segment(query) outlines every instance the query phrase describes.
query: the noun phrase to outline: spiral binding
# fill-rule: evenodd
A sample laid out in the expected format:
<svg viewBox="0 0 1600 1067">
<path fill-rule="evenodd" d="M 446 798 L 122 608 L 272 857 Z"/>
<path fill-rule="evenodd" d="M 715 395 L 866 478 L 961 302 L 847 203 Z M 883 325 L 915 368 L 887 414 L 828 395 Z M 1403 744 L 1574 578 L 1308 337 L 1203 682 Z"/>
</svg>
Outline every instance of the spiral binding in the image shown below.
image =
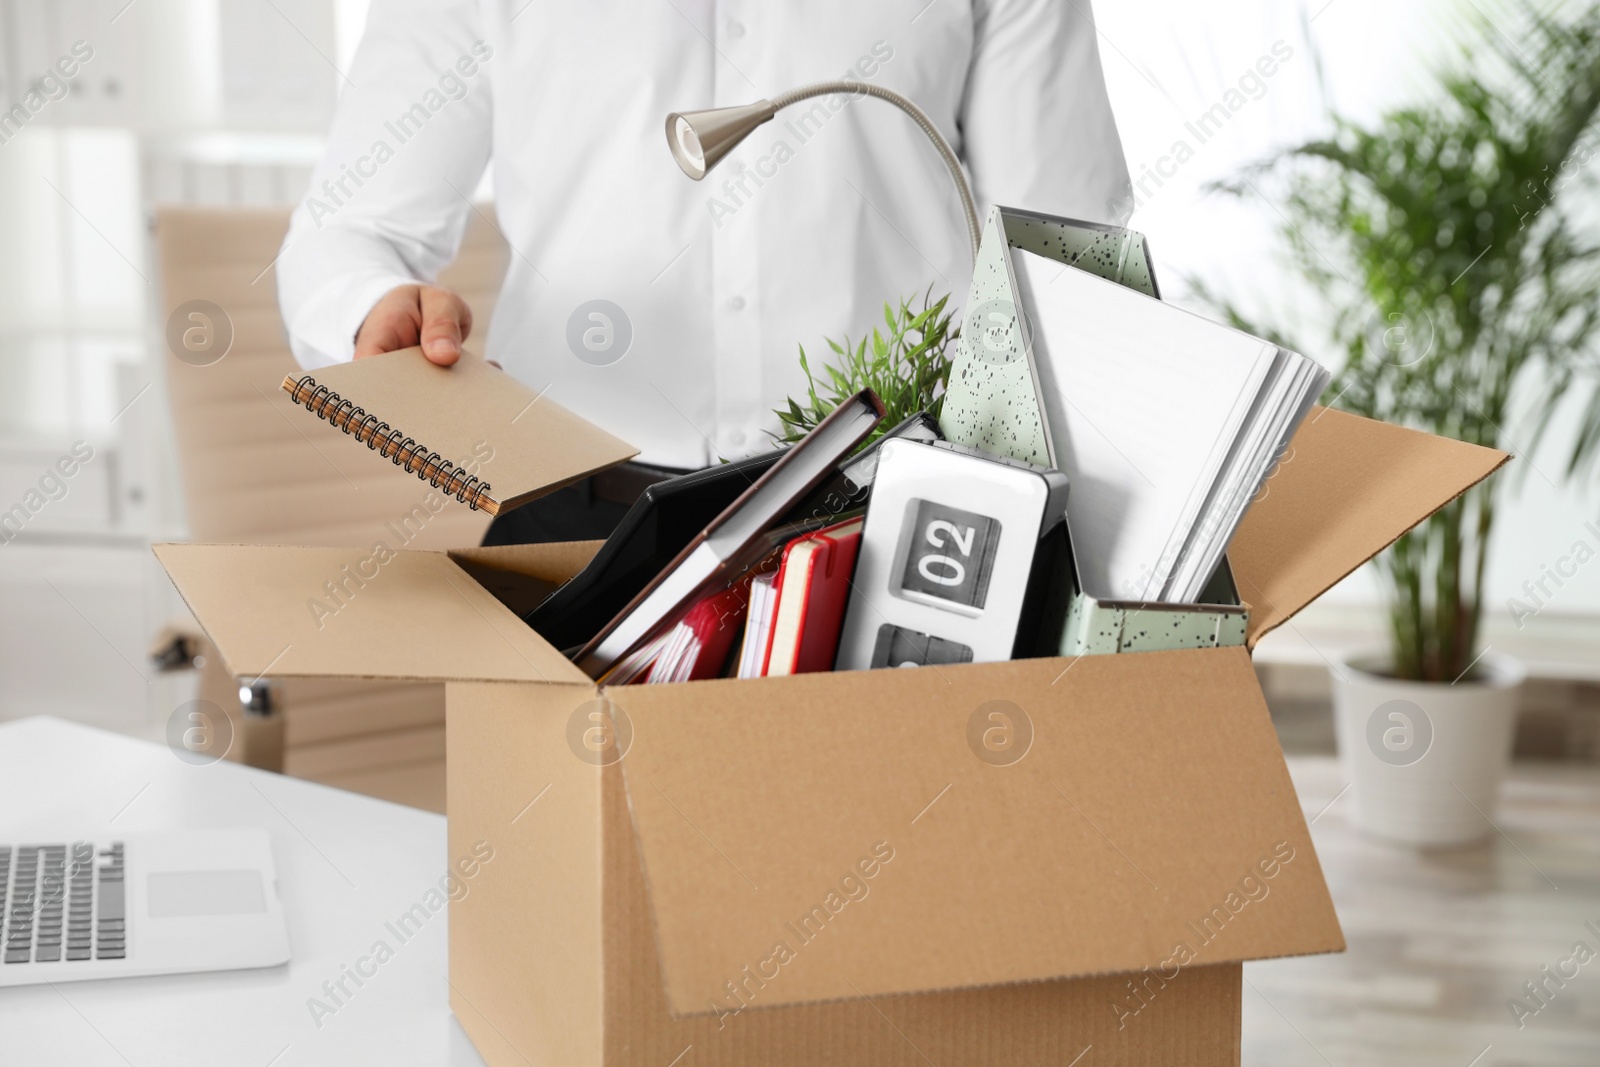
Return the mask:
<svg viewBox="0 0 1600 1067">
<path fill-rule="evenodd" d="M 290 395 L 294 401 L 386 458 L 475 510 L 479 510 L 482 501 L 490 496 L 491 486 L 442 458 L 439 454 L 428 449 L 325 386 L 318 385 L 312 375 L 305 375 L 296 381 Z"/>
</svg>

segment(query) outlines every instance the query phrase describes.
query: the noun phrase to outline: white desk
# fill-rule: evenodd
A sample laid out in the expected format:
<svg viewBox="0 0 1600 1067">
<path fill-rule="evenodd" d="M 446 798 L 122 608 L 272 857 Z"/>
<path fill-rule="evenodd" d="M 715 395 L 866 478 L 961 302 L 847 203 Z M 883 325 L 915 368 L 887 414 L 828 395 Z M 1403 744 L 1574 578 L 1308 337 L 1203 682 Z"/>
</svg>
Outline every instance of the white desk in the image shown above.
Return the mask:
<svg viewBox="0 0 1600 1067">
<path fill-rule="evenodd" d="M 261 970 L 82 982 L 0 989 L 0 1062 L 17 1067 L 157 1067 L 300 1067 L 314 1064 L 483 1065 L 449 1008 L 446 970 L 447 916 L 443 909 L 403 945 L 384 927 L 436 886 L 448 867 L 444 817 L 224 762 L 201 767 L 182 762 L 167 748 L 42 716 L 0 724 L 0 841 L 51 833 L 59 837 L 192 828 L 259 827 L 271 833 L 293 956 L 289 965 Z M 371 950 L 377 940 L 387 940 L 395 954 L 335 1011 L 315 1021 L 307 999 L 324 996 L 321 986 Z"/>
</svg>

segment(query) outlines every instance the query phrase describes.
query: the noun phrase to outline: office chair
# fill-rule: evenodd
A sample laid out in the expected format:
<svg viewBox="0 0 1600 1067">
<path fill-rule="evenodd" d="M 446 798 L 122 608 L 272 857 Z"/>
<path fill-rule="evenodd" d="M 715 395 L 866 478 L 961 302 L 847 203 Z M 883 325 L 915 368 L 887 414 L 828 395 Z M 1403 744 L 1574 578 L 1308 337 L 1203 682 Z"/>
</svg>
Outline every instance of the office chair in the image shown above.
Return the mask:
<svg viewBox="0 0 1600 1067">
<path fill-rule="evenodd" d="M 160 207 L 153 215 L 162 326 L 180 305 L 202 299 L 222 308 L 233 330 L 232 346 L 219 361 L 203 366 L 160 352 L 190 535 L 197 542 L 320 545 L 368 549 L 383 533 L 383 523 L 409 513 L 428 490 L 427 484 L 353 445 L 334 428 L 297 410 L 278 385 L 297 368 L 288 350 L 278 310 L 272 264 L 288 226 L 287 210 Z M 235 758 L 269 769 L 431 810 L 444 810 L 444 686 L 347 680 L 269 679 L 258 683 L 247 697 L 200 641 L 187 657 L 201 659 L 201 696 L 228 711 L 235 728 Z M 509 251 L 495 227 L 475 211 L 456 260 L 439 279 L 467 299 L 479 330 L 486 329 Z M 434 517 L 407 547 L 431 551 L 477 545 L 490 519 L 482 513 L 451 505 Z"/>
</svg>

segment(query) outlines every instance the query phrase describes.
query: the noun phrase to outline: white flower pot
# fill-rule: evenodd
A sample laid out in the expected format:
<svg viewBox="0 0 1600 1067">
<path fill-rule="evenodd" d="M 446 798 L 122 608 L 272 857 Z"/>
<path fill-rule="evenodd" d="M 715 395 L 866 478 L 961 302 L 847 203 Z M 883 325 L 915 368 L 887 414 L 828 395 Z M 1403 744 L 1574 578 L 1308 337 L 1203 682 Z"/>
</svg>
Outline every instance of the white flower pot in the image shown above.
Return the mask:
<svg viewBox="0 0 1600 1067">
<path fill-rule="evenodd" d="M 1387 657 L 1359 657 L 1346 661 L 1333 686 L 1338 746 L 1355 826 L 1370 834 L 1420 847 L 1438 847 L 1474 843 L 1492 833 L 1499 787 L 1510 758 L 1518 699 L 1527 672 L 1517 660 L 1488 652 L 1478 661 L 1472 677 L 1453 684 L 1404 681 L 1386 677 Z"/>
</svg>

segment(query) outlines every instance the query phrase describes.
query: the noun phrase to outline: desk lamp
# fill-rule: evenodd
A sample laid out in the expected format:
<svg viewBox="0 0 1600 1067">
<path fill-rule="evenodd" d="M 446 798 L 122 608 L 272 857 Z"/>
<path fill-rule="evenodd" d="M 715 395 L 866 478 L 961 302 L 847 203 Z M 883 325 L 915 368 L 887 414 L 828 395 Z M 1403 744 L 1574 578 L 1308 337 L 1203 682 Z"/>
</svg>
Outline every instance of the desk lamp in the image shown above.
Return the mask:
<svg viewBox="0 0 1600 1067">
<path fill-rule="evenodd" d="M 934 144 L 954 180 L 964 210 L 974 260 L 979 250 L 981 231 L 972 192 L 952 148 L 929 117 L 907 97 L 879 86 L 855 81 L 836 80 L 811 84 L 747 105 L 668 114 L 665 128 L 672 154 L 683 171 L 694 180 L 701 180 L 736 146 L 754 130 L 774 118 L 777 112 L 795 103 L 820 96 L 844 94 L 873 96 L 895 105 L 911 117 Z"/>
</svg>

